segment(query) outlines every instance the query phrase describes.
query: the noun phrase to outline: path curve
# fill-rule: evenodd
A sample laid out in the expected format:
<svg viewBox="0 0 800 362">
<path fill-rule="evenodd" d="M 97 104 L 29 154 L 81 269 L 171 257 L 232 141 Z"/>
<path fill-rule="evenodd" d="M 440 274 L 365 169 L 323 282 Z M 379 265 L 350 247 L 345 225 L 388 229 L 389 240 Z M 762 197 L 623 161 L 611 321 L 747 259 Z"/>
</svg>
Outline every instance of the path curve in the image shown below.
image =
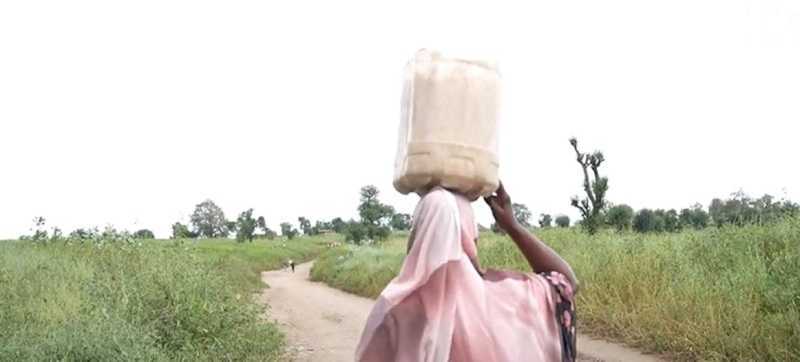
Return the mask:
<svg viewBox="0 0 800 362">
<path fill-rule="evenodd" d="M 352 362 L 357 344 L 363 327 L 374 300 L 353 295 L 309 280 L 309 273 L 313 262 L 297 265 L 295 273 L 287 269 L 265 272 L 261 273 L 262 279 L 269 287 L 263 290 L 259 300 L 269 306 L 269 318 L 277 322 L 288 337 L 288 360 L 298 362 L 324 361 L 337 362 Z M 625 347 L 588 337 L 580 334 L 578 338 L 579 361 L 661 361 L 656 358 Z"/>
</svg>

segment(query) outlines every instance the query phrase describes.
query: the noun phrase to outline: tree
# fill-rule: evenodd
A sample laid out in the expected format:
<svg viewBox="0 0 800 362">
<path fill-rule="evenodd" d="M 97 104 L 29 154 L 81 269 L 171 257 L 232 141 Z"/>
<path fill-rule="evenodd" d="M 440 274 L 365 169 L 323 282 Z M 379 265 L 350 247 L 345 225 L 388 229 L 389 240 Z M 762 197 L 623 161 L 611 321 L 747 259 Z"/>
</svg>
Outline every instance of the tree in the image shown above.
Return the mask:
<svg viewBox="0 0 800 362">
<path fill-rule="evenodd" d="M 224 226 L 223 233 L 219 236 L 227 238 L 230 234 L 234 234 L 235 235 L 237 231 L 237 225 L 236 221 L 232 220 L 226 220 Z"/>
<path fill-rule="evenodd" d="M 133 237 L 136 239 L 153 239 L 155 238 L 154 234 L 151 230 L 145 229 L 140 229 L 133 233 Z"/>
<path fill-rule="evenodd" d="M 353 243 L 359 245 L 368 237 L 367 232 L 368 227 L 364 224 L 360 222 L 357 222 L 351 219 L 347 224 L 343 232 L 345 236 L 345 240 Z"/>
<path fill-rule="evenodd" d="M 236 241 L 241 242 L 247 241 L 252 242 L 257 224 L 257 220 L 252 217 L 253 210 L 252 208 L 242 212 L 238 217 L 236 223 Z"/>
<path fill-rule="evenodd" d="M 677 211 L 675 209 L 671 209 L 663 212 L 664 224 L 664 231 L 671 232 L 677 232 L 681 230 L 681 227 Z"/>
<path fill-rule="evenodd" d="M 602 223 L 602 211 L 605 206 L 605 195 L 608 189 L 608 181 L 607 177 L 600 177 L 598 170 L 601 164 L 605 161 L 604 156 L 600 151 L 596 151 L 592 154 L 582 153 L 578 150 L 577 138 L 571 138 L 569 141 L 575 151 L 577 157 L 576 159 L 582 169 L 584 178 L 583 182 L 583 186 L 586 198 L 580 199 L 575 195 L 571 200 L 571 205 L 578 208 L 583 218 L 581 225 L 586 229 L 589 234 L 594 234 Z M 591 179 L 589 172 L 591 168 L 593 179 Z"/>
<path fill-rule="evenodd" d="M 299 226 L 302 231 L 304 235 L 313 235 L 313 232 L 310 220 L 306 219 L 306 218 L 301 216 L 298 219 Z"/>
<path fill-rule="evenodd" d="M 280 224 L 281 232 L 282 236 L 286 237 L 291 240 L 292 239 L 297 236 L 298 232 L 291 224 L 287 222 L 284 222 Z"/>
<path fill-rule="evenodd" d="M 568 216 L 564 215 L 559 215 L 561 216 L 556 217 L 555 222 L 557 226 L 562 228 L 566 228 L 570 226 L 570 219 Z"/>
<path fill-rule="evenodd" d="M 657 231 L 658 225 L 657 216 L 655 212 L 649 209 L 640 209 L 636 214 L 633 220 L 632 228 L 636 231 L 642 233 Z M 662 221 L 663 224 L 663 218 Z"/>
<path fill-rule="evenodd" d="M 514 215 L 516 219 L 523 227 L 527 228 L 531 228 L 531 223 L 530 219 L 532 215 L 530 211 L 526 205 L 519 203 L 513 203 L 512 208 Z"/>
<path fill-rule="evenodd" d="M 552 226 L 552 216 L 549 214 L 540 214 L 540 217 L 538 222 L 540 227 L 543 228 L 548 228 Z"/>
<path fill-rule="evenodd" d="M 618 232 L 624 230 L 630 229 L 634 214 L 633 210 L 630 206 L 623 204 L 619 205 L 616 205 L 608 209 L 606 213 L 606 220 L 608 224 L 614 226 Z"/>
<path fill-rule="evenodd" d="M 408 230 L 411 228 L 411 215 L 404 213 L 397 213 L 392 216 L 391 223 L 391 227 L 395 230 L 401 230 L 399 231 Z"/>
<path fill-rule="evenodd" d="M 346 227 L 347 227 L 347 223 L 343 221 L 344 220 L 339 217 L 335 217 L 331 222 L 331 226 L 334 232 L 339 233 L 343 233 Z"/>
<path fill-rule="evenodd" d="M 47 241 L 48 237 L 48 233 L 46 230 L 46 219 L 41 216 L 33 218 L 34 228 L 30 230 L 34 231 L 33 232 L 32 241 Z"/>
<path fill-rule="evenodd" d="M 193 232 L 185 225 L 179 222 L 177 222 L 172 225 L 172 239 L 190 238 L 194 238 L 198 236 Z"/>
<path fill-rule="evenodd" d="M 390 233 L 389 224 L 394 213 L 394 208 L 388 205 L 381 203 L 378 198 L 379 191 L 374 185 L 368 185 L 361 188 L 360 193 L 360 202 L 358 209 L 362 224 L 366 227 L 366 235 L 368 239 L 379 240 L 387 238 Z"/>
<path fill-rule="evenodd" d="M 210 238 L 217 237 L 226 237 L 230 231 L 229 228 L 230 224 L 226 222 L 226 219 L 223 210 L 211 200 L 208 199 L 195 206 L 194 211 L 191 216 L 190 220 L 193 227 L 194 231 L 198 236 Z"/>
<path fill-rule="evenodd" d="M 790 217 L 797 214 L 800 209 L 800 205 L 788 200 L 783 199 L 776 202 L 773 196 L 766 194 L 754 200 L 741 191 L 738 192 L 732 193 L 729 199 L 722 200 L 717 198 L 713 199 L 709 208 L 710 217 L 717 227 L 728 224 L 736 225 L 757 224 L 763 224 L 770 223 L 785 217 Z"/>
</svg>

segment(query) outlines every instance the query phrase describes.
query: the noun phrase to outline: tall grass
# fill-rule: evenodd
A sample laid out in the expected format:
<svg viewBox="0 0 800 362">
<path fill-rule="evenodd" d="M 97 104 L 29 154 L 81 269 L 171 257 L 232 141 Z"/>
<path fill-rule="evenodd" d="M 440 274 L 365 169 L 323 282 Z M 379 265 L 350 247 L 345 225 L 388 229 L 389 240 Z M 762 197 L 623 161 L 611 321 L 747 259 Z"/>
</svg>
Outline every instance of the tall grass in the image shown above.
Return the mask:
<svg viewBox="0 0 800 362">
<path fill-rule="evenodd" d="M 283 337 L 274 324 L 261 320 L 264 309 L 250 297 L 258 284 L 258 269 L 279 266 L 278 260 L 287 256 L 297 259 L 309 257 L 323 246 L 318 240 L 294 240 L 287 243 L 287 248 L 264 244 L 237 245 L 227 240 L 212 240 L 193 243 L 154 241 L 139 247 L 52 244 L 38 245 L 26 242 L 0 242 L 0 361 L 74 360 L 87 361 L 154 361 L 181 360 L 218 361 L 277 361 L 282 357 Z"/>
<path fill-rule="evenodd" d="M 592 237 L 573 229 L 547 229 L 536 232 L 572 265 L 583 284 L 578 302 L 580 326 L 583 331 L 621 341 L 653 352 L 665 352 L 680 360 L 800 360 L 800 219 L 789 219 L 772 225 L 713 228 L 669 234 L 641 234 L 606 231 Z M 361 295 L 375 297 L 398 270 L 404 254 L 403 241 L 395 240 L 383 247 L 371 248 L 346 247 L 323 254 L 312 271 L 312 278 Z M 481 263 L 485 267 L 530 270 L 513 243 L 501 235 L 484 234 L 479 245 Z"/>
</svg>

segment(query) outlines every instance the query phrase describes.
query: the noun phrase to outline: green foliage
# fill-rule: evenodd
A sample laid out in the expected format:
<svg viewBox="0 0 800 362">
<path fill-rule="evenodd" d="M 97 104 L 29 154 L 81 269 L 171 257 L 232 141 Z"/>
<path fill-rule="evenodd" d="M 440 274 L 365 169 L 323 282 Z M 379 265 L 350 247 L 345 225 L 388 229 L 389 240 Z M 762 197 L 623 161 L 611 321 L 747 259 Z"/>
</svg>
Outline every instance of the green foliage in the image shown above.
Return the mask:
<svg viewBox="0 0 800 362">
<path fill-rule="evenodd" d="M 393 230 L 403 231 L 411 229 L 411 215 L 404 213 L 397 213 L 392 216 L 391 222 L 391 226 Z"/>
<path fill-rule="evenodd" d="M 658 222 L 656 219 L 656 214 L 652 210 L 648 209 L 642 209 L 637 212 L 633 220 L 633 229 L 638 232 L 642 233 L 656 231 L 659 227 Z"/>
<path fill-rule="evenodd" d="M 155 237 L 154 233 L 151 230 L 147 229 L 140 229 L 133 233 L 133 237 L 137 239 L 154 239 Z"/>
<path fill-rule="evenodd" d="M 342 234 L 347 226 L 347 224 L 344 220 L 339 217 L 335 217 L 331 222 L 331 228 L 332 228 L 334 232 Z"/>
<path fill-rule="evenodd" d="M 709 207 L 709 213 L 711 218 L 716 226 L 728 225 L 765 224 L 771 223 L 786 217 L 791 217 L 800 214 L 800 205 L 791 201 L 783 199 L 776 201 L 773 196 L 766 194 L 760 198 L 756 199 L 752 199 L 741 191 L 731 194 L 731 198 L 726 200 L 717 199 L 713 199 Z"/>
<path fill-rule="evenodd" d="M 215 204 L 212 200 L 208 199 L 196 205 L 190 219 L 195 233 L 199 236 L 208 238 L 221 237 L 227 236 L 230 231 L 230 225 L 227 221 L 221 208 Z"/>
<path fill-rule="evenodd" d="M 139 248 L 97 247 L 91 244 L 56 244 L 44 246 L 5 242 L 0 244 L 0 319 L 1 361 L 63 360 L 82 361 L 160 361 L 181 360 L 204 361 L 236 360 L 249 361 L 281 361 L 283 337 L 274 324 L 262 321 L 260 317 L 264 311 L 250 299 L 250 289 L 243 289 L 227 271 L 226 266 L 179 247 L 154 244 Z"/>
<path fill-rule="evenodd" d="M 629 206 L 624 204 L 612 206 L 606 213 L 606 222 L 610 225 L 614 227 L 619 231 L 626 230 L 630 228 L 633 220 L 634 214 L 634 210 Z"/>
<path fill-rule="evenodd" d="M 288 259 L 300 264 L 314 258 L 327 248 L 328 243 L 333 240 L 341 240 L 341 236 L 311 237 L 304 237 L 298 236 L 291 242 L 268 242 L 238 243 L 228 239 L 205 239 L 188 246 L 189 250 L 194 251 L 200 256 L 224 269 L 226 274 L 230 275 L 230 282 L 237 285 L 243 290 L 254 292 L 264 287 L 259 274 L 263 271 L 283 268 Z"/>
<path fill-rule="evenodd" d="M 800 240 L 800 218 L 790 218 L 765 226 L 752 225 L 741 227 L 726 226 L 701 230 L 687 229 L 679 233 L 648 234 L 600 231 L 595 236 L 559 228 L 543 229 L 538 235 L 571 264 L 582 284 L 582 290 L 578 297 L 582 330 L 620 341 L 649 351 L 666 353 L 676 360 L 703 360 L 726 361 L 737 360 L 790 361 L 800 359 Z M 395 238 L 377 247 L 351 247 L 333 249 L 323 254 L 312 269 L 312 278 L 359 295 L 375 297 L 399 270 L 405 251 L 405 239 Z M 528 263 L 513 243 L 505 235 L 482 234 L 478 250 L 483 267 L 529 271 Z"/>
<path fill-rule="evenodd" d="M 69 239 L 76 240 L 86 240 L 91 239 L 94 235 L 98 233 L 97 229 L 90 229 L 78 228 L 70 233 L 68 236 Z"/>
<path fill-rule="evenodd" d="M 376 240 L 384 240 L 390 233 L 390 223 L 391 219 L 394 214 L 394 207 L 381 203 L 378 198 L 379 192 L 376 186 L 368 185 L 361 188 L 360 193 L 360 202 L 358 208 L 361 224 L 365 227 L 367 239 Z"/>
<path fill-rule="evenodd" d="M 538 221 L 540 228 L 547 228 L 552 226 L 552 224 L 553 220 L 551 215 L 549 214 L 540 214 L 540 217 Z"/>
<path fill-rule="evenodd" d="M 526 205 L 519 203 L 513 203 L 512 208 L 514 216 L 521 225 L 526 228 L 531 228 L 531 220 L 532 215 L 530 211 Z"/>
<path fill-rule="evenodd" d="M 710 219 L 709 215 L 703 208 L 701 204 L 696 204 L 691 208 L 686 208 L 682 209 L 679 215 L 679 222 L 682 227 L 691 227 L 698 230 L 707 227 Z"/>
<path fill-rule="evenodd" d="M 308 236 L 314 234 L 311 224 L 310 220 L 306 219 L 307 218 L 300 216 L 302 217 L 298 217 L 298 221 L 300 229 L 301 231 L 302 229 L 303 234 Z"/>
<path fill-rule="evenodd" d="M 289 239 L 293 239 L 298 235 L 298 231 L 289 223 L 288 222 L 284 222 L 280 224 L 281 232 L 282 236 L 283 236 Z"/>
<path fill-rule="evenodd" d="M 236 240 L 240 242 L 248 241 L 252 242 L 257 224 L 257 220 L 252 217 L 253 209 L 248 209 L 240 214 L 237 219 L 236 224 Z"/>
<path fill-rule="evenodd" d="M 177 239 L 194 238 L 198 236 L 193 232 L 185 225 L 179 222 L 177 222 L 172 225 L 172 239 Z"/>
<path fill-rule="evenodd" d="M 580 224 L 589 234 L 593 234 L 599 230 L 603 223 L 603 217 L 602 212 L 605 207 L 605 196 L 608 189 L 608 178 L 599 176 L 599 168 L 605 160 L 604 155 L 599 150 L 591 154 L 583 153 L 578 150 L 578 143 L 576 138 L 571 138 L 569 141 L 575 152 L 577 157 L 577 161 L 581 167 L 583 172 L 583 187 L 586 197 L 582 199 L 575 195 L 571 200 L 571 205 L 579 210 L 583 218 Z"/>
<path fill-rule="evenodd" d="M 676 232 L 682 229 L 676 210 L 672 209 L 663 212 L 664 226 L 664 231 L 669 232 Z M 662 211 L 661 209 L 657 211 Z"/>
<path fill-rule="evenodd" d="M 555 219 L 555 223 L 558 227 L 563 228 L 567 228 L 569 227 L 571 222 L 570 218 L 566 215 L 560 215 Z"/>
</svg>

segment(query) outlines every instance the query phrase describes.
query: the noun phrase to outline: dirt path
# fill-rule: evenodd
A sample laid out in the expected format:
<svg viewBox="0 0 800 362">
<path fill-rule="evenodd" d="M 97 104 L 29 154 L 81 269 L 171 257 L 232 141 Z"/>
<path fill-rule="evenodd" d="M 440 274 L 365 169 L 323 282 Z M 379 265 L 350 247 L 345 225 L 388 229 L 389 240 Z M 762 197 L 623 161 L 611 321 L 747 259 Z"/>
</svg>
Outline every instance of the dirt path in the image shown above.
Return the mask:
<svg viewBox="0 0 800 362">
<path fill-rule="evenodd" d="M 270 286 L 261 293 L 260 300 L 270 306 L 270 318 L 274 319 L 287 334 L 289 345 L 289 359 L 298 362 L 314 361 L 347 362 L 353 361 L 354 352 L 367 316 L 374 301 L 337 290 L 320 283 L 308 281 L 309 273 L 312 263 L 307 263 L 297 266 L 295 273 L 285 270 L 262 272 L 262 280 Z M 621 346 L 579 335 L 578 345 L 580 361 L 660 361 L 655 358 Z"/>
</svg>

